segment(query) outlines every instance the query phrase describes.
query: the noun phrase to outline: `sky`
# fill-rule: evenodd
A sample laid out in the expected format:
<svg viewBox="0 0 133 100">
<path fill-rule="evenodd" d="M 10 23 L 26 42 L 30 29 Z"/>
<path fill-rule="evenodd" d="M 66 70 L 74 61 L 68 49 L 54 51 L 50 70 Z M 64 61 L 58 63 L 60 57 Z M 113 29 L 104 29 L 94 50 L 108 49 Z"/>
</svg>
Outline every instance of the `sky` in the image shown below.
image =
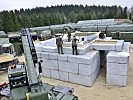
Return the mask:
<svg viewBox="0 0 133 100">
<path fill-rule="evenodd" d="M 7 10 L 12 10 L 16 9 L 18 10 L 22 8 L 26 9 L 27 8 L 43 7 L 49 6 L 49 8 L 52 4 L 52 6 L 59 5 L 71 4 L 76 5 L 76 4 L 81 5 L 79 4 L 86 5 L 103 5 L 107 6 L 105 5 L 109 6 L 116 5 L 120 6 L 119 5 L 123 7 L 128 6 L 126 7 L 131 8 L 133 5 L 133 0 L 0 0 L 0 11 Z"/>
</svg>

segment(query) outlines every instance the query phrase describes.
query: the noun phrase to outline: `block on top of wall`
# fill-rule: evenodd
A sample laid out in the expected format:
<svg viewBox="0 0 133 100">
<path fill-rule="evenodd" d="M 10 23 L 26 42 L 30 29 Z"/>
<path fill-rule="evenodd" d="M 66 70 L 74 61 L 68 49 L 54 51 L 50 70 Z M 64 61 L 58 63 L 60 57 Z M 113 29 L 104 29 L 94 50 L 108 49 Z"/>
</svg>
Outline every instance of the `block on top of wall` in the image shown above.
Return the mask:
<svg viewBox="0 0 133 100">
<path fill-rule="evenodd" d="M 124 40 L 118 40 L 116 44 L 116 51 L 122 51 Z"/>
</svg>

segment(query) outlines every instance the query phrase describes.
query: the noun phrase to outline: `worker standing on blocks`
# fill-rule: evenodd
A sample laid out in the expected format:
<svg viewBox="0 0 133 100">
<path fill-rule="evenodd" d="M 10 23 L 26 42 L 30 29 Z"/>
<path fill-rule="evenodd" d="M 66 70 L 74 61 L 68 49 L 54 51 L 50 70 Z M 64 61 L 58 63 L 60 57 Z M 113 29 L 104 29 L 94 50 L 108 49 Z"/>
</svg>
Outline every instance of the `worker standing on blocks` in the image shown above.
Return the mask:
<svg viewBox="0 0 133 100">
<path fill-rule="evenodd" d="M 72 41 L 71 40 L 71 32 L 68 32 L 68 42 Z"/>
<path fill-rule="evenodd" d="M 56 39 L 56 43 L 59 55 L 61 50 L 61 54 L 65 54 L 63 52 L 63 45 L 62 47 L 63 41 L 61 36 L 58 36 Z"/>
<path fill-rule="evenodd" d="M 119 31 L 117 31 L 116 34 L 116 39 L 120 40 L 120 35 L 121 35 Z"/>
<path fill-rule="evenodd" d="M 72 44 L 72 54 L 74 55 L 75 52 L 76 54 L 77 55 L 78 55 L 77 46 L 77 41 L 80 41 L 74 36 L 73 35 Z"/>
</svg>

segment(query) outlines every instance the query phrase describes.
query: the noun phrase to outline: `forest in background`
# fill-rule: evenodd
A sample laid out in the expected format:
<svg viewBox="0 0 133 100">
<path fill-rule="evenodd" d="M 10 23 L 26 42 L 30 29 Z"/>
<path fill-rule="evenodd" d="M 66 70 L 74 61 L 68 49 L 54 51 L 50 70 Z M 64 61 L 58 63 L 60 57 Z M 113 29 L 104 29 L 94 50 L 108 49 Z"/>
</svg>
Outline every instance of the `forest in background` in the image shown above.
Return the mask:
<svg viewBox="0 0 133 100">
<path fill-rule="evenodd" d="M 23 8 L 19 10 L 4 11 L 0 12 L 0 30 L 2 30 L 6 32 L 10 32 L 17 31 L 21 28 L 24 27 L 30 28 L 31 27 L 36 27 L 52 25 L 59 24 L 70 23 L 75 23 L 82 20 L 86 20 L 103 19 L 109 19 L 114 18 L 119 19 L 123 19 L 127 18 L 132 19 L 132 12 L 133 8 L 130 12 L 127 7 L 116 6 L 98 6 L 92 5 L 94 6 L 72 5 L 56 5 L 58 6 L 44 7 L 38 7 L 31 9 L 23 9 Z"/>
</svg>

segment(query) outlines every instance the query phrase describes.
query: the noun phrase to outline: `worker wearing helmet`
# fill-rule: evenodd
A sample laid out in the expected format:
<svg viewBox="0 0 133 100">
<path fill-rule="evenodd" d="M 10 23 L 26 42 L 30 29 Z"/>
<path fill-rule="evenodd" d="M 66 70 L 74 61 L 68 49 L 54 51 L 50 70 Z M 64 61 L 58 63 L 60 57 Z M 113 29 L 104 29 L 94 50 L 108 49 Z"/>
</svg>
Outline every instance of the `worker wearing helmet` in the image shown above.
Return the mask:
<svg viewBox="0 0 133 100">
<path fill-rule="evenodd" d="M 80 41 L 74 36 L 73 35 L 72 44 L 72 52 L 73 56 L 74 54 L 78 55 L 77 46 L 77 41 Z"/>
<path fill-rule="evenodd" d="M 65 54 L 63 52 L 63 46 L 62 48 L 63 41 L 61 36 L 58 36 L 56 39 L 56 43 L 58 51 L 59 55 L 61 50 L 61 54 Z"/>
</svg>

